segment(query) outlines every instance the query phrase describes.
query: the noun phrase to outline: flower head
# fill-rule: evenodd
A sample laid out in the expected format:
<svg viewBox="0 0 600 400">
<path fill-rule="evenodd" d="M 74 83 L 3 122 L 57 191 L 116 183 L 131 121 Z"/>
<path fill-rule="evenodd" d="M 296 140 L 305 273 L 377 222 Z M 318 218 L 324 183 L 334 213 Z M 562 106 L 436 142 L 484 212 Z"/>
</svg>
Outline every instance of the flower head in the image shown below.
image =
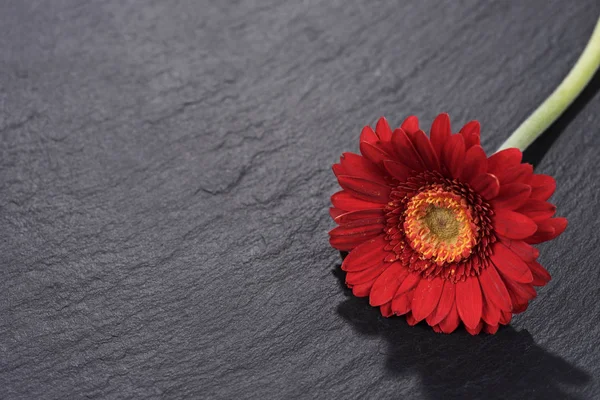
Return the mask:
<svg viewBox="0 0 600 400">
<path fill-rule="evenodd" d="M 357 297 L 369 297 L 371 306 L 380 306 L 383 316 L 404 315 L 411 326 L 424 319 L 436 332 L 451 333 L 462 323 L 471 334 L 496 332 L 500 324 L 509 324 L 512 314 L 523 312 L 536 294 L 534 286 L 543 286 L 551 279 L 549 274 L 536 260 L 540 252 L 532 245 L 553 239 L 565 230 L 568 221 L 564 218 L 553 218 L 556 208 L 547 201 L 557 186 L 551 176 L 533 173 L 532 165 L 521 163 L 522 152 L 512 147 L 487 157 L 480 144 L 480 124 L 476 121 L 469 122 L 456 134 L 452 134 L 448 114 L 440 114 L 433 123 L 429 138 L 420 130 L 417 117 L 411 116 L 394 132 L 384 118 L 379 119 L 375 130 L 365 126 L 360 137 L 360 155 L 345 153 L 333 168 L 342 190 L 333 195 L 330 214 L 338 226 L 330 231 L 330 243 L 337 250 L 349 252 L 341 267 L 347 272 L 346 283 Z"/>
</svg>

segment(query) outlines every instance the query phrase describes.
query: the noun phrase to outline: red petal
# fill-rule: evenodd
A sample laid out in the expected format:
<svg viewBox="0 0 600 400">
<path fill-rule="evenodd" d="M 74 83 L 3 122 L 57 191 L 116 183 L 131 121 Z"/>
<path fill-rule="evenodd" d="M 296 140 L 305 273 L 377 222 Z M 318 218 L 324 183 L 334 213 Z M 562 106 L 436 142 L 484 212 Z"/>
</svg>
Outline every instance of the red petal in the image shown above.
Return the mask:
<svg viewBox="0 0 600 400">
<path fill-rule="evenodd" d="M 391 141 L 392 131 L 387 121 L 384 117 L 381 117 L 378 121 L 376 127 L 376 132 L 379 137 L 381 141 L 387 142 Z"/>
<path fill-rule="evenodd" d="M 345 172 L 339 175 L 347 175 L 362 178 L 386 185 L 386 182 L 381 170 L 377 166 L 377 165 L 365 158 L 359 155 L 351 153 L 344 153 L 339 161 Z"/>
<path fill-rule="evenodd" d="M 380 309 L 382 316 L 387 317 L 385 318 L 392 316 L 393 314 L 391 307 L 391 302 L 389 302 L 381 306 Z"/>
<path fill-rule="evenodd" d="M 494 198 L 499 194 L 500 186 L 499 181 L 495 175 L 487 173 L 487 174 L 480 175 L 474 179 L 471 183 L 471 187 L 478 193 L 487 200 L 490 200 Z"/>
<path fill-rule="evenodd" d="M 384 160 L 384 166 L 389 173 L 400 181 L 403 182 L 407 180 L 412 174 L 412 169 L 403 164 L 402 163 L 390 160 Z"/>
<path fill-rule="evenodd" d="M 537 286 L 544 286 L 551 280 L 551 276 L 545 268 L 540 264 L 536 261 L 528 262 L 528 264 L 533 276 L 532 285 Z"/>
<path fill-rule="evenodd" d="M 365 126 L 362 131 L 360 137 L 360 142 L 366 142 L 370 143 L 375 144 L 378 142 L 379 138 L 370 126 Z"/>
<path fill-rule="evenodd" d="M 366 209 L 382 209 L 382 204 L 375 203 L 357 199 L 350 194 L 351 193 L 343 190 L 336 193 L 331 197 L 331 201 L 334 207 L 347 211 L 354 211 Z"/>
<path fill-rule="evenodd" d="M 549 220 L 545 220 L 537 223 L 538 227 L 537 231 L 531 236 L 524 239 L 525 242 L 531 244 L 538 244 L 553 239 L 555 236 L 555 230 L 552 224 L 547 222 Z"/>
<path fill-rule="evenodd" d="M 524 284 L 506 280 L 506 284 L 508 289 L 511 296 L 511 300 L 513 304 L 513 313 L 520 313 L 526 309 L 529 301 L 535 298 L 537 294 L 532 284 Z"/>
<path fill-rule="evenodd" d="M 377 265 L 371 268 L 360 271 L 354 272 L 348 272 L 346 276 L 346 283 L 352 285 L 356 285 L 374 280 L 390 266 L 391 264 L 380 261 Z"/>
<path fill-rule="evenodd" d="M 516 254 L 508 248 L 500 241 L 495 243 L 493 249 L 493 253 L 490 257 L 490 259 L 504 277 L 516 282 L 525 283 L 529 283 L 533 281 L 533 276 L 527 264 Z"/>
<path fill-rule="evenodd" d="M 556 211 L 556 207 L 552 204 L 542 200 L 533 199 L 529 199 L 524 205 L 520 207 L 517 211 L 527 216 L 536 222 L 542 221 L 552 217 Z"/>
<path fill-rule="evenodd" d="M 568 224 L 568 220 L 566 218 L 562 217 L 558 217 L 556 218 L 552 218 L 548 220 L 553 226 L 555 230 L 555 237 L 561 234 L 566 228 Z"/>
<path fill-rule="evenodd" d="M 414 133 L 412 137 L 412 141 L 426 169 L 430 171 L 438 171 L 440 167 L 439 161 L 430 141 L 422 130 L 418 130 L 418 131 Z"/>
<path fill-rule="evenodd" d="M 396 129 L 393 133 L 392 138 L 392 144 L 399 157 L 400 162 L 415 171 L 422 171 L 424 167 L 419 155 L 412 142 L 409 138 L 404 130 L 400 129 Z"/>
<path fill-rule="evenodd" d="M 514 314 L 518 314 L 523 312 L 526 311 L 526 310 L 528 306 L 528 302 L 525 302 L 521 304 L 518 304 L 514 307 L 513 312 Z"/>
<path fill-rule="evenodd" d="M 431 314 L 438 304 L 444 285 L 444 279 L 437 277 L 431 280 L 427 279 L 422 279 L 417 286 L 413 297 L 412 310 L 413 315 L 417 321 L 421 321 Z"/>
<path fill-rule="evenodd" d="M 384 160 L 394 158 L 389 154 L 381 147 L 380 143 L 374 144 L 368 142 L 364 142 L 360 142 L 359 146 L 361 154 L 370 161 L 379 166 L 381 166 Z"/>
<path fill-rule="evenodd" d="M 458 326 L 460 322 L 459 315 L 457 311 L 456 302 L 453 302 L 452 306 L 450 311 L 444 320 L 439 323 L 439 326 L 442 331 L 447 334 L 452 333 Z"/>
<path fill-rule="evenodd" d="M 405 279 L 409 272 L 407 268 L 400 263 L 397 262 L 390 265 L 376 280 L 371 291 L 370 298 L 370 306 L 379 306 L 392 300 L 395 295 L 398 288 L 403 280 Z"/>
<path fill-rule="evenodd" d="M 500 173 L 501 171 L 511 167 L 513 167 L 520 163 L 522 158 L 522 153 L 519 149 L 515 148 L 509 148 L 498 152 L 494 154 L 488 158 L 488 172 L 496 175 Z"/>
<path fill-rule="evenodd" d="M 543 200 L 547 200 L 555 191 L 556 187 L 556 183 L 553 177 L 548 175 L 540 174 L 535 174 L 531 180 L 530 184 L 532 187 L 532 191 L 531 198 L 536 199 Z"/>
<path fill-rule="evenodd" d="M 463 168 L 464 159 L 466 153 L 464 140 L 461 135 L 452 135 L 446 142 L 443 151 L 443 155 L 442 159 L 444 164 L 453 178 L 459 178 Z"/>
<path fill-rule="evenodd" d="M 384 185 L 360 178 L 357 178 L 345 175 L 341 175 L 337 177 L 339 183 L 342 188 L 349 191 L 353 196 L 362 200 L 384 204 L 388 202 L 391 190 L 389 186 Z"/>
<path fill-rule="evenodd" d="M 378 237 L 370 240 L 357 247 L 348 254 L 344 260 L 341 267 L 345 271 L 349 272 L 362 270 L 374 267 L 384 260 L 386 254 L 383 249 L 387 243 L 383 234 Z"/>
<path fill-rule="evenodd" d="M 530 237 L 525 239 L 526 242 L 530 244 L 536 244 L 551 240 L 555 238 L 563 232 L 566 228 L 568 223 L 567 219 L 562 217 L 553 218 L 538 222 L 538 229 L 536 233 Z"/>
<path fill-rule="evenodd" d="M 349 227 L 374 224 L 380 223 L 385 221 L 384 213 L 382 209 L 365 209 L 367 210 L 362 210 L 346 212 L 336 217 L 335 222 L 342 225 L 342 224 Z"/>
<path fill-rule="evenodd" d="M 365 283 L 354 285 L 352 285 L 352 292 L 354 296 L 359 297 L 365 297 L 369 296 L 370 291 L 375 281 L 375 279 L 372 280 Z"/>
<path fill-rule="evenodd" d="M 335 175 L 337 176 L 342 175 L 346 175 L 345 167 L 344 169 L 341 164 L 333 164 L 332 167 L 332 169 Z"/>
<path fill-rule="evenodd" d="M 455 293 L 455 284 L 449 280 L 445 280 L 443 289 L 437 306 L 431 314 L 427 318 L 427 323 L 431 326 L 438 325 L 448 314 L 454 303 Z"/>
<path fill-rule="evenodd" d="M 501 236 L 501 240 L 505 245 L 526 262 L 533 261 L 539 256 L 539 250 L 521 240 L 513 240 L 502 237 Z"/>
<path fill-rule="evenodd" d="M 338 208 L 332 207 L 330 207 L 329 212 L 330 216 L 335 220 L 338 216 L 343 214 L 347 211 Z"/>
<path fill-rule="evenodd" d="M 498 171 L 498 175 L 497 176 L 501 183 L 529 183 L 533 174 L 533 166 L 530 164 L 519 164 L 519 165 Z"/>
<path fill-rule="evenodd" d="M 473 328 L 469 328 L 468 326 L 465 326 L 465 328 L 469 334 L 474 335 L 475 335 L 479 334 L 482 328 L 483 328 L 484 322 L 482 321 L 481 320 L 477 326 Z"/>
<path fill-rule="evenodd" d="M 504 209 L 495 210 L 494 223 L 495 229 L 497 233 L 511 239 L 524 239 L 534 234 L 537 229 L 536 223 L 524 215 L 516 212 Z"/>
<path fill-rule="evenodd" d="M 487 157 L 482 147 L 478 145 L 473 146 L 466 152 L 465 157 L 463 169 L 461 173 L 461 179 L 465 182 L 469 183 L 475 178 L 486 173 L 487 169 Z"/>
<path fill-rule="evenodd" d="M 411 134 L 419 130 L 419 126 L 418 119 L 416 116 L 409 116 L 409 117 L 405 119 L 401 126 L 401 129 L 405 131 L 406 133 Z"/>
<path fill-rule="evenodd" d="M 464 137 L 466 149 L 468 149 L 476 145 L 480 145 L 480 125 L 478 121 L 474 120 L 469 122 L 460 130 L 460 134 Z"/>
<path fill-rule="evenodd" d="M 350 251 L 364 243 L 366 241 L 375 238 L 383 231 L 376 226 L 370 226 L 361 229 L 357 228 L 350 235 L 348 232 L 330 231 L 330 245 L 336 249 L 342 251 Z"/>
<path fill-rule="evenodd" d="M 494 334 L 498 331 L 499 327 L 499 325 L 491 326 L 486 324 L 484 327 L 484 332 L 488 333 L 489 334 Z"/>
<path fill-rule="evenodd" d="M 495 306 L 488 298 L 487 299 L 484 292 L 483 302 L 482 315 L 482 320 L 488 324 L 493 326 L 498 324 L 501 314 L 500 309 Z"/>
<path fill-rule="evenodd" d="M 407 292 L 397 296 L 395 296 L 392 302 L 392 308 L 393 312 L 397 315 L 403 315 L 411 311 L 412 300 L 414 295 L 415 290 L 414 289 Z"/>
<path fill-rule="evenodd" d="M 397 296 L 406 292 L 416 287 L 420 280 L 421 280 L 421 276 L 420 273 L 412 272 L 404 280 L 398 289 L 396 293 L 396 297 Z"/>
<path fill-rule="evenodd" d="M 495 209 L 501 208 L 511 210 L 515 210 L 524 204 L 530 196 L 531 192 L 531 187 L 528 185 L 520 183 L 503 184 L 500 188 L 500 191 L 497 197 L 491 202 Z"/>
<path fill-rule="evenodd" d="M 506 325 L 510 323 L 512 316 L 512 312 L 508 312 L 502 311 L 501 316 L 499 323 L 503 325 Z"/>
<path fill-rule="evenodd" d="M 445 143 L 452 134 L 451 129 L 450 119 L 448 114 L 442 113 L 437 116 L 433 122 L 430 132 L 431 143 L 439 159 L 441 159 L 444 146 Z"/>
<path fill-rule="evenodd" d="M 413 313 L 408 313 L 406 316 L 406 320 L 409 326 L 413 326 L 417 324 L 419 321 L 416 320 L 412 314 Z"/>
<path fill-rule="evenodd" d="M 329 232 L 331 238 L 343 237 L 347 240 L 351 239 L 347 237 L 356 237 L 360 236 L 363 237 L 366 235 L 379 234 L 383 233 L 385 227 L 383 223 L 373 222 L 375 223 L 370 224 L 353 226 L 356 224 L 345 224 L 337 227 L 333 229 Z M 365 241 L 362 239 L 361 244 Z"/>
<path fill-rule="evenodd" d="M 490 301 L 498 307 L 506 311 L 512 311 L 512 306 L 509 294 L 507 289 L 496 269 L 494 265 L 489 265 L 488 267 L 482 270 L 479 279 L 482 290 Z"/>
<path fill-rule="evenodd" d="M 482 307 L 482 295 L 480 286 L 477 277 L 467 277 L 466 281 L 461 281 L 456 284 L 456 304 L 458 313 L 465 326 L 475 330 L 481 319 Z"/>
<path fill-rule="evenodd" d="M 367 220 L 363 221 L 357 221 L 339 226 L 333 229 L 329 232 L 330 238 L 330 244 L 335 248 L 342 250 L 350 250 L 362 244 L 366 241 L 380 235 L 384 232 L 385 227 L 383 223 L 374 222 L 370 225 Z"/>
</svg>

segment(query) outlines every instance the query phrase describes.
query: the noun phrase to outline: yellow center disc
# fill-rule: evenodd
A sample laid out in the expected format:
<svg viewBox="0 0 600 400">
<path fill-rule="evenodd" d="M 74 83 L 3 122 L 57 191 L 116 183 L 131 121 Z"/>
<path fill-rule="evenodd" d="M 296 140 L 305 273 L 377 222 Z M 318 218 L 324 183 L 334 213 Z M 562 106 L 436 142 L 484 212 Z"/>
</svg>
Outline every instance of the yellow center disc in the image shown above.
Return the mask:
<svg viewBox="0 0 600 400">
<path fill-rule="evenodd" d="M 405 212 L 404 231 L 413 249 L 421 254 L 423 258 L 430 259 L 440 265 L 459 261 L 469 256 L 473 247 L 477 242 L 477 226 L 472 219 L 472 214 L 466 201 L 460 196 L 452 192 L 445 191 L 440 188 L 433 188 L 415 195 L 408 203 Z"/>
</svg>

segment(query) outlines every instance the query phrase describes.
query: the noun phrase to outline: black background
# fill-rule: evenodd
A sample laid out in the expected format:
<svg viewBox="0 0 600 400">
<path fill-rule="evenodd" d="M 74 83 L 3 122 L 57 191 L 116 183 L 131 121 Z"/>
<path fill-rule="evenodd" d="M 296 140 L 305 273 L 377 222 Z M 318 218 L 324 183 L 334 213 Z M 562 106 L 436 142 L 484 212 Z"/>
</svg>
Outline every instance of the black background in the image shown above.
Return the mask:
<svg viewBox="0 0 600 400">
<path fill-rule="evenodd" d="M 450 112 L 455 130 L 472 118 L 482 122 L 482 144 L 492 152 L 564 77 L 584 47 L 600 12 L 599 1 L 343 1 L 339 0 L 149 1 L 103 1 L 99 2 L 2 0 L 0 12 L 0 397 L 14 399 L 51 398 L 444 398 L 598 398 L 600 394 L 600 315 L 599 212 L 600 77 L 596 77 L 582 97 L 525 156 L 538 172 L 554 175 L 559 186 L 553 200 L 571 225 L 559 239 L 541 246 L 541 261 L 554 277 L 525 312 L 494 336 L 471 337 L 462 329 L 451 335 L 438 335 L 425 326 L 409 327 L 402 318 L 384 319 L 363 300 L 352 298 L 343 285 L 339 254 L 328 246 L 328 201 L 338 187 L 330 168 L 343 151 L 357 151 L 360 129 L 384 114 L 395 127 L 409 114 L 418 114 L 427 130 L 437 112 Z"/>
</svg>

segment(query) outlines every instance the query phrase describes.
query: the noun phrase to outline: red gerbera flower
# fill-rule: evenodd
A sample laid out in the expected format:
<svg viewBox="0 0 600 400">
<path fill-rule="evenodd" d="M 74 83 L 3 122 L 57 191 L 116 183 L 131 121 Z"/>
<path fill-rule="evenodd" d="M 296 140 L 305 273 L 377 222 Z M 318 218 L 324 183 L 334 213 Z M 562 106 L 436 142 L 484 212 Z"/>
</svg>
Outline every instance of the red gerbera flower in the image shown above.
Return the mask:
<svg viewBox="0 0 600 400">
<path fill-rule="evenodd" d="M 448 114 L 440 114 L 433 123 L 429 139 L 419 127 L 417 117 L 411 116 L 394 132 L 384 118 L 379 119 L 375 131 L 367 125 L 360 135 L 360 155 L 345 152 L 333 169 L 343 190 L 333 195 L 330 213 L 338 226 L 330 232 L 330 243 L 335 248 L 349 253 L 341 267 L 347 272 L 346 283 L 357 297 L 369 297 L 371 306 L 379 306 L 384 316 L 405 315 L 409 325 L 424 320 L 437 332 L 451 333 L 462 323 L 471 334 L 496 332 L 500 324 L 509 324 L 513 313 L 523 312 L 536 294 L 534 286 L 544 286 L 551 276 L 536 260 L 540 252 L 531 245 L 553 239 L 565 230 L 568 221 L 564 218 L 553 218 L 556 208 L 547 201 L 557 186 L 551 176 L 533 173 L 531 164 L 521 163 L 522 152 L 514 147 L 487 157 L 480 144 L 480 124 L 476 121 L 469 122 L 456 134 L 452 134 Z"/>
</svg>

